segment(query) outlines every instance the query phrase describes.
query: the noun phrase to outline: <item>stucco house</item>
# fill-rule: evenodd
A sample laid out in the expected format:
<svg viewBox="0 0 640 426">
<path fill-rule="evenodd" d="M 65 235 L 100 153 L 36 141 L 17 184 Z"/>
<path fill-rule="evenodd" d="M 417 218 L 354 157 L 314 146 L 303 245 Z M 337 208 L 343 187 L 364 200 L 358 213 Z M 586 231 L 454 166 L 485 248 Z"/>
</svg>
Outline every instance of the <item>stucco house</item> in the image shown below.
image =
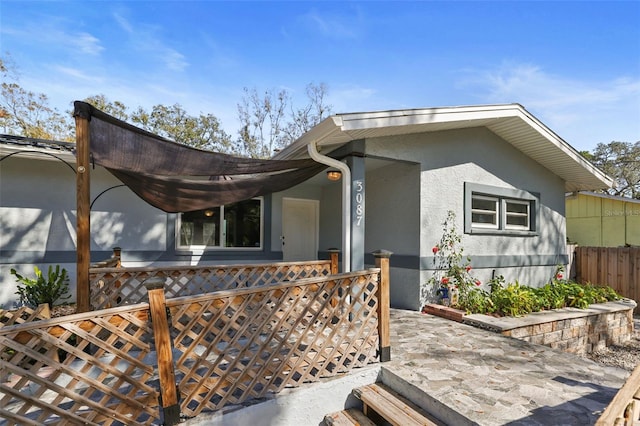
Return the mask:
<svg viewBox="0 0 640 426">
<path fill-rule="evenodd" d="M 636 199 L 586 191 L 579 191 L 566 194 L 566 207 L 567 237 L 569 242 L 583 246 L 606 247 L 633 246 L 640 246 L 640 200 Z"/>
<path fill-rule="evenodd" d="M 225 206 L 184 213 L 166 213 L 147 204 L 99 165 L 91 173 L 91 259 L 100 260 L 110 256 L 112 247 L 122 247 L 124 266 L 253 262 L 326 258 L 331 247 L 341 249 L 343 269 L 357 270 L 372 264 L 371 252 L 380 249 L 391 250 L 391 305 L 398 308 L 420 309 L 420 286 L 432 276 L 434 263 L 432 248 L 439 240 L 448 210 L 455 212 L 465 254 L 470 256 L 476 277 L 484 282 L 497 275 L 531 285 L 542 285 L 550 279 L 557 265 L 567 263 L 566 244 L 565 193 L 611 187 L 612 181 L 519 104 L 416 109 L 332 115 L 273 157 L 281 160 L 311 158 L 329 167 L 303 183 L 285 190 Z M 33 265 L 59 264 L 75 274 L 75 180 L 73 146 L 4 136 L 0 144 L 0 252 L 0 305 L 14 300 L 15 284 L 9 273 L 11 267 L 28 274 Z M 338 180 L 327 179 L 332 171 L 340 171 Z"/>
</svg>

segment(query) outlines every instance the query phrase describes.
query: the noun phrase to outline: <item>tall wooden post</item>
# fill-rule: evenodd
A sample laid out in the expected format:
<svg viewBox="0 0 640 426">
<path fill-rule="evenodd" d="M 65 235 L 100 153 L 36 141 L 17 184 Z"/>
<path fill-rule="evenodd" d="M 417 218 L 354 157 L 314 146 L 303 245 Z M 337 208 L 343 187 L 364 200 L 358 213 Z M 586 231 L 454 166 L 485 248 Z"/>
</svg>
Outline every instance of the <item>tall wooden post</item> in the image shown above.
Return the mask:
<svg viewBox="0 0 640 426">
<path fill-rule="evenodd" d="M 121 266 L 121 247 L 115 247 L 111 250 L 113 250 L 112 258 L 116 259 L 116 263 L 115 266 L 116 268 L 120 268 Z"/>
<path fill-rule="evenodd" d="M 380 269 L 380 276 L 377 294 L 378 304 L 377 312 L 378 316 L 379 348 L 380 362 L 386 362 L 391 360 L 390 343 L 390 291 L 389 268 L 389 259 L 393 252 L 383 250 L 379 250 L 372 253 L 375 259 L 375 266 Z"/>
<path fill-rule="evenodd" d="M 339 262 L 339 256 L 340 250 L 336 248 L 331 248 L 327 250 L 330 254 L 330 259 L 331 263 L 330 270 L 330 274 L 333 275 L 338 274 L 339 270 L 338 268 Z"/>
<path fill-rule="evenodd" d="M 89 273 L 90 261 L 90 151 L 89 143 L 90 137 L 89 123 L 90 111 L 75 111 L 76 129 L 76 161 L 77 229 L 77 286 L 76 293 L 77 313 L 90 311 Z"/>
<path fill-rule="evenodd" d="M 172 354 L 172 346 L 167 316 L 166 303 L 163 278 L 152 278 L 144 282 L 148 291 L 149 303 L 157 357 L 158 371 L 161 391 L 163 415 L 164 421 L 163 425 L 168 426 L 174 425 L 180 422 L 180 407 L 178 401 L 174 368 L 174 362 Z"/>
</svg>

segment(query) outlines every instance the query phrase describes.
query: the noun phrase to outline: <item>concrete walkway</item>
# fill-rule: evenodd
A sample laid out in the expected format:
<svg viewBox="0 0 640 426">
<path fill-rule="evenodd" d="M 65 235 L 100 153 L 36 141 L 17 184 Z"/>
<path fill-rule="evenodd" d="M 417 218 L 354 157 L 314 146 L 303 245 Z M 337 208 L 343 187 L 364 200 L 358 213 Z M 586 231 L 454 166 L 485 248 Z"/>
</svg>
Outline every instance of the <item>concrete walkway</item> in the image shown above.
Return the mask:
<svg viewBox="0 0 640 426">
<path fill-rule="evenodd" d="M 527 343 L 492 332 L 418 312 L 391 309 L 391 342 L 392 360 L 381 365 L 381 377 L 384 382 L 449 425 L 581 425 L 593 425 L 629 375 L 625 370 L 606 366 L 544 346 Z"/>
</svg>

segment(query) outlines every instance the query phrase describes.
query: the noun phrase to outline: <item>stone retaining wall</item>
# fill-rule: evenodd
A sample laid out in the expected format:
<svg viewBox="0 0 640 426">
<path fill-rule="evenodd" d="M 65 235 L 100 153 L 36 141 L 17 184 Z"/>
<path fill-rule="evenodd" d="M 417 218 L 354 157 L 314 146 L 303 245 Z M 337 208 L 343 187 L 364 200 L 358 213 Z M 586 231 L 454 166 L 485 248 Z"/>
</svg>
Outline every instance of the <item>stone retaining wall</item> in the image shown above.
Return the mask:
<svg viewBox="0 0 640 426">
<path fill-rule="evenodd" d="M 636 303 L 628 298 L 620 301 L 592 305 L 587 309 L 568 308 L 534 313 L 521 317 L 503 317 L 497 318 L 481 314 L 460 315 L 460 322 L 494 331 L 510 337 L 580 355 L 584 355 L 608 346 L 622 344 L 631 338 L 634 330 L 633 313 Z M 431 313 L 442 316 L 442 309 L 434 309 Z M 451 319 L 453 314 L 446 315 Z"/>
</svg>

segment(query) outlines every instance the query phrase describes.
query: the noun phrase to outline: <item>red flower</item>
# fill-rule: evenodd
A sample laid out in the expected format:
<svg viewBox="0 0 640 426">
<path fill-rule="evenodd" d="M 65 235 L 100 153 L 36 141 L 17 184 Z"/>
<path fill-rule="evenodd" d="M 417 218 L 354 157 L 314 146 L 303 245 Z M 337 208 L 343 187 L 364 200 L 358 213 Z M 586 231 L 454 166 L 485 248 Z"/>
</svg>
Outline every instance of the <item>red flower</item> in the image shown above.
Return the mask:
<svg viewBox="0 0 640 426">
<path fill-rule="evenodd" d="M 448 284 L 450 280 L 449 277 L 443 277 L 441 281 L 442 284 L 446 285 Z"/>
<path fill-rule="evenodd" d="M 468 272 L 473 268 L 469 265 L 467 265 L 465 269 L 466 269 L 467 273 Z"/>
<path fill-rule="evenodd" d="M 475 285 L 477 286 L 481 286 L 481 281 L 477 279 L 475 281 Z"/>
<path fill-rule="evenodd" d="M 562 279 L 563 278 L 563 274 L 559 273 L 556 275 L 557 280 L 558 279 Z"/>
<path fill-rule="evenodd" d="M 436 254 L 439 250 L 438 246 L 434 246 L 432 249 L 433 254 Z"/>
</svg>

